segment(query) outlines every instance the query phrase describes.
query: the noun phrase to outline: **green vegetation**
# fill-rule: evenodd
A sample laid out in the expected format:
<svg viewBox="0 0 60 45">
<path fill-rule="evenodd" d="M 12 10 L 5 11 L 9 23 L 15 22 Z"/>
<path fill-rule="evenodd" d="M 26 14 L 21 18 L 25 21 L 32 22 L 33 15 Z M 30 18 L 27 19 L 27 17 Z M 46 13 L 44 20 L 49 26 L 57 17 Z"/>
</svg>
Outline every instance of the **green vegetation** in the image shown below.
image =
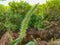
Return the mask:
<svg viewBox="0 0 60 45">
<path fill-rule="evenodd" d="M 9 6 L 5 6 L 0 4 L 0 31 L 3 30 L 9 30 L 6 28 L 10 28 L 10 30 L 16 31 L 14 30 L 18 31 L 20 28 L 21 23 L 24 18 L 26 14 L 30 9 L 32 6 L 29 4 L 25 2 L 16 2 L 12 1 L 14 2 L 9 2 Z M 44 21 L 47 21 L 48 22 L 53 20 L 58 21 L 60 21 L 60 16 L 58 15 L 60 15 L 59 11 L 60 7 L 59 9 L 60 5 L 60 2 L 59 4 L 60 1 L 48 1 L 50 2 L 48 2 L 45 4 L 39 5 L 36 10 L 33 14 L 29 23 L 29 26 L 32 27 L 39 29 L 39 30 L 44 28 L 45 26 L 44 25 Z M 52 11 L 52 12 L 51 13 L 51 11 Z M 6 27 L 6 25 L 7 25 L 7 26 Z"/>
<path fill-rule="evenodd" d="M 11 45 L 16 45 L 18 42 L 21 42 L 24 37 L 25 37 L 27 29 L 30 27 L 33 27 L 39 30 L 46 29 L 46 28 L 49 24 L 47 23 L 50 23 L 52 21 L 60 22 L 60 1 L 58 0 L 54 0 L 50 1 L 46 1 L 48 2 L 45 4 L 40 5 L 36 4 L 35 6 L 33 5 L 28 4 L 28 3 L 23 1 L 19 2 L 16 2 L 12 1 L 14 2 L 9 2 L 9 6 L 5 6 L 1 4 L 0 5 L 0 31 L 5 31 L 3 32 L 8 31 L 13 31 L 21 33 L 20 34 L 18 38 L 11 43 Z M 31 43 L 26 44 L 26 45 L 30 45 L 32 43 L 34 42 L 29 42 Z M 31 10 L 31 8 L 32 8 L 32 9 Z M 15 43 L 16 44 L 14 44 L 14 43 Z M 32 45 L 34 44 L 32 44 L 31 45 Z M 21 41 L 20 41 L 20 40 L 21 40 Z"/>
<path fill-rule="evenodd" d="M 38 5 L 39 4 L 36 5 L 33 7 L 31 9 L 26 15 L 23 21 L 22 22 L 20 31 L 20 35 L 15 41 L 10 44 L 12 45 L 17 45 L 18 42 L 22 42 L 23 39 L 26 35 L 26 30 L 28 29 L 28 25 L 32 15 Z"/>
</svg>

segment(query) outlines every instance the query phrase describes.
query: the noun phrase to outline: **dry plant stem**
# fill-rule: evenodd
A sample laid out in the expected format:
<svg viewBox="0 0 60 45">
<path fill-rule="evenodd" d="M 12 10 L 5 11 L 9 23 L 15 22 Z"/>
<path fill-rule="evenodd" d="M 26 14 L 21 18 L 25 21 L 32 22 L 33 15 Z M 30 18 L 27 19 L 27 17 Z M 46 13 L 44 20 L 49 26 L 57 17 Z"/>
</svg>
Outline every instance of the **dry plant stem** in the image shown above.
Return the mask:
<svg viewBox="0 0 60 45">
<path fill-rule="evenodd" d="M 2 37 L 0 41 L 0 45 L 10 45 L 10 43 L 12 40 L 12 38 L 9 32 L 6 32 Z"/>
</svg>

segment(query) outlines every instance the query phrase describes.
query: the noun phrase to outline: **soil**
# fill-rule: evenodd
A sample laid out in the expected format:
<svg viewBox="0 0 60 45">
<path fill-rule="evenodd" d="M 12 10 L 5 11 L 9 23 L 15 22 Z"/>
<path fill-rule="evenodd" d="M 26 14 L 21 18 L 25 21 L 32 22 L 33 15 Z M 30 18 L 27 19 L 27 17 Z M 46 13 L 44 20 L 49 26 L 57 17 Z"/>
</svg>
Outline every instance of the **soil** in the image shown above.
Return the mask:
<svg viewBox="0 0 60 45">
<path fill-rule="evenodd" d="M 32 27 L 27 30 L 26 35 L 23 40 L 22 43 L 22 45 L 24 45 L 28 42 L 34 39 L 36 40 L 36 45 L 51 45 L 51 40 L 53 37 L 53 42 L 52 40 L 53 45 L 57 44 L 60 45 L 60 22 L 59 24 L 55 24 L 55 22 L 52 26 L 46 29 L 42 30 L 38 30 L 34 28 L 32 28 Z M 3 35 L 1 31 L 0 35 L 1 39 L 0 40 L 0 45 L 9 45 L 11 40 L 9 37 L 7 32 L 6 31 Z M 19 32 L 9 32 L 9 33 L 12 37 L 13 41 L 14 40 L 19 37 Z M 18 45 L 20 45 L 19 43 Z"/>
</svg>

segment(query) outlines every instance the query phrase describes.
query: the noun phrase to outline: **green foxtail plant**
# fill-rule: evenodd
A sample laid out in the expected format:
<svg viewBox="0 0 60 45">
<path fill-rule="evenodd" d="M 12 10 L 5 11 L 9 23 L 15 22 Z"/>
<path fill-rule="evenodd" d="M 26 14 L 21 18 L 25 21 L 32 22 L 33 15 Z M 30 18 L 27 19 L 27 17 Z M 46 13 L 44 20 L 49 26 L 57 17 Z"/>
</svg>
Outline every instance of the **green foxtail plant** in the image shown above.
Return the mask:
<svg viewBox="0 0 60 45">
<path fill-rule="evenodd" d="M 31 8 L 31 9 L 26 15 L 23 21 L 22 22 L 20 32 L 20 36 L 9 45 L 17 45 L 18 41 L 19 42 L 21 43 L 22 39 L 26 36 L 26 29 L 28 28 L 28 24 L 33 13 L 36 9 L 38 5 L 37 3 L 35 6 Z"/>
</svg>

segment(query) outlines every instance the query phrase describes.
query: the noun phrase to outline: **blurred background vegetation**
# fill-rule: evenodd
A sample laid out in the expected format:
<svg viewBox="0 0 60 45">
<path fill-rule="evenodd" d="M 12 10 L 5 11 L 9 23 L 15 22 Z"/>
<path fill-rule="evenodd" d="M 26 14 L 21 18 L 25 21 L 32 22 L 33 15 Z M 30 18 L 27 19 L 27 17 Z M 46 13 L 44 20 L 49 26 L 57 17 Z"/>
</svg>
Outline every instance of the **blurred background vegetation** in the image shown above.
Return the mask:
<svg viewBox="0 0 60 45">
<path fill-rule="evenodd" d="M 26 14 L 30 9 L 33 5 L 31 5 L 26 2 L 20 1 L 21 2 L 16 2 L 13 1 L 8 3 L 10 5 L 7 6 L 0 4 L 0 31 L 5 31 L 9 30 L 14 31 L 19 31 L 21 23 L 23 20 Z M 52 21 L 55 21 L 60 22 L 60 1 L 58 0 L 53 0 L 51 1 L 47 1 L 46 4 L 38 5 L 37 9 L 36 10 L 33 14 L 31 18 L 29 23 L 29 27 L 33 27 L 39 30 L 42 29 L 44 29 L 48 24 L 49 23 Z"/>
</svg>

